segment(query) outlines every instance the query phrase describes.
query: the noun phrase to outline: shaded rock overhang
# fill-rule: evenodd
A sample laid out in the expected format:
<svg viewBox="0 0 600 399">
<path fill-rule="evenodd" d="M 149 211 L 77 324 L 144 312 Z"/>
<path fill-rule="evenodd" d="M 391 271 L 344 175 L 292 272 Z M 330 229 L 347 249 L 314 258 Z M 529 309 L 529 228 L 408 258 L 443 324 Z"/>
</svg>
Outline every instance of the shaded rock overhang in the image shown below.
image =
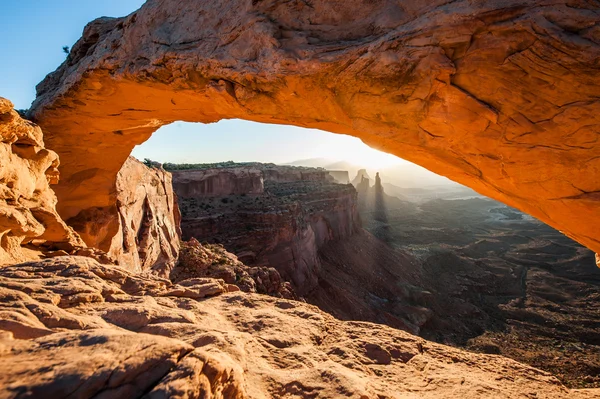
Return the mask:
<svg viewBox="0 0 600 399">
<path fill-rule="evenodd" d="M 526 212 L 555 227 L 591 249 L 600 252 L 600 232 L 595 225 L 600 209 L 600 51 L 600 1 L 430 1 L 314 0 L 283 2 L 272 0 L 224 0 L 216 2 L 181 2 L 177 0 L 149 0 L 137 11 L 124 18 L 101 18 L 90 23 L 64 63 L 41 83 L 29 115 L 44 128 L 46 144 L 60 155 L 62 181 L 56 188 L 61 216 L 67 219 L 90 207 L 108 207 L 114 204 L 116 175 L 134 146 L 147 140 L 158 127 L 176 121 L 212 123 L 222 119 L 237 118 L 266 123 L 288 124 L 357 136 L 370 146 L 401 157 Z"/>
</svg>

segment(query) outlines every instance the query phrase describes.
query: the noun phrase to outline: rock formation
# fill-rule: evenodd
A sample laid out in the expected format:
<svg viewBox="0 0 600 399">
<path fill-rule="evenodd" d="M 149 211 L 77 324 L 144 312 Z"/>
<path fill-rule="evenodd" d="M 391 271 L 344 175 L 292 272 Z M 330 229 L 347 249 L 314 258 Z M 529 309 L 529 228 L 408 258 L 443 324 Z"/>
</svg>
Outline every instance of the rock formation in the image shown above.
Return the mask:
<svg viewBox="0 0 600 399">
<path fill-rule="evenodd" d="M 289 282 L 283 280 L 276 268 L 262 266 L 256 267 L 250 267 L 240 262 L 235 255 L 225 250 L 223 246 L 214 244 L 203 245 L 193 238 L 182 244 L 179 261 L 177 265 L 172 271 L 169 277 L 174 283 L 192 278 L 203 278 L 208 277 L 222 279 L 225 283 L 237 286 L 242 292 L 257 293 L 290 299 L 299 299 Z"/>
<path fill-rule="evenodd" d="M 239 288 L 221 279 L 179 276 L 176 283 L 151 273 L 137 273 L 137 268 L 98 264 L 93 249 L 84 249 L 76 234 L 67 227 L 53 209 L 56 200 L 47 183 L 56 181 L 57 156 L 44 148 L 40 128 L 18 118 L 7 101 L 0 100 L 0 132 L 3 150 L 2 261 L 32 256 L 22 245 L 33 246 L 36 257 L 43 252 L 53 258 L 0 267 L 0 398 L 74 397 L 79 398 L 203 398 L 340 397 L 375 399 L 412 396 L 457 398 L 512 397 L 519 395 L 553 398 L 597 398 L 598 391 L 568 390 L 557 379 L 541 371 L 498 356 L 479 355 L 425 341 L 401 331 L 370 323 L 342 322 L 302 302 L 239 292 Z M 168 174 L 162 171 L 149 171 L 130 159 L 119 178 L 116 212 L 122 217 L 123 244 L 132 237 L 126 227 L 151 240 L 160 240 L 154 222 L 177 212 L 175 208 L 158 210 L 149 201 L 150 196 L 166 201 Z M 136 241 L 137 249 L 122 253 L 127 262 L 134 261 L 136 252 L 149 247 Z M 90 257 L 57 255 L 80 250 Z M 39 249 L 63 246 L 53 254 Z M 98 219 L 100 231 L 105 221 Z"/>
<path fill-rule="evenodd" d="M 173 192 L 171 174 L 161 169 L 149 168 L 134 158 L 129 157 L 117 175 L 116 192 L 116 203 L 114 208 L 90 208 L 67 221 L 82 237 L 89 246 L 103 250 L 113 257 L 123 267 L 136 271 L 153 270 L 163 276 L 167 276 L 177 260 L 180 236 L 179 230 L 180 218 L 178 205 Z"/>
<path fill-rule="evenodd" d="M 0 244 L 0 265 L 13 263 L 31 259 L 39 259 L 43 252 L 58 250 L 65 254 L 85 245 L 77 235 L 62 220 L 55 210 L 57 199 L 49 184 L 59 183 L 59 160 L 56 153 L 45 148 L 41 129 L 32 122 L 22 119 L 14 109 L 12 102 L 0 97 Z"/>
<path fill-rule="evenodd" d="M 206 180 L 218 174 L 236 176 L 237 186 L 251 188 L 256 177 L 246 173 L 241 173 L 239 167 L 235 166 L 204 171 L 178 171 L 174 173 L 175 189 L 181 202 L 183 240 L 195 238 L 203 242 L 220 243 L 228 250 L 235 253 L 246 265 L 272 267 L 278 270 L 285 280 L 291 281 L 301 296 L 317 286 L 320 264 L 318 251 L 326 242 L 347 238 L 360 228 L 360 219 L 357 211 L 356 192 L 352 186 L 333 183 L 327 171 L 318 169 L 276 166 L 255 164 L 254 168 L 263 172 L 264 190 L 262 194 L 256 194 L 256 190 L 246 193 L 218 197 L 200 194 L 194 197 L 187 196 L 192 187 L 206 187 Z M 177 183 L 185 180 L 185 185 Z M 245 176 L 249 181 L 243 182 Z"/>
<path fill-rule="evenodd" d="M 356 189 L 359 194 L 363 194 L 368 192 L 369 190 L 370 192 L 370 182 L 369 178 L 368 178 L 363 175 L 361 176 L 360 177 L 360 182 L 356 185 Z"/>
<path fill-rule="evenodd" d="M 370 399 L 412 397 L 441 398 L 535 397 L 580 399 L 597 397 L 597 390 L 568 390 L 547 373 L 499 356 L 473 354 L 450 347 L 428 342 L 404 332 L 375 324 L 360 322 L 342 322 L 304 303 L 239 292 L 227 293 L 229 286 L 217 279 L 188 279 L 175 284 L 151 275 L 143 277 L 116 266 L 103 266 L 91 259 L 78 257 L 59 257 L 54 259 L 0 268 L 0 355 L 0 395 L 4 398 L 92 397 L 129 398 L 281 398 L 340 397 Z"/>
<path fill-rule="evenodd" d="M 355 177 L 351 182 L 358 190 L 358 186 L 361 184 L 365 184 L 364 182 L 365 180 L 369 181 L 371 179 L 370 178 L 366 170 L 367 169 L 359 169 L 356 176 Z M 367 187 L 371 187 L 368 184 Z"/>
<path fill-rule="evenodd" d="M 231 195 L 248 194 L 260 194 L 264 192 L 263 174 L 260 170 L 254 167 L 241 167 L 237 168 L 216 168 L 196 170 L 172 170 L 173 186 L 177 194 L 181 198 L 206 197 L 215 197 Z"/>
<path fill-rule="evenodd" d="M 327 170 L 321 168 L 317 168 L 297 166 L 286 166 L 270 164 L 265 164 L 261 167 L 266 181 L 277 183 L 295 182 L 304 181 L 322 181 L 333 182 L 334 179 Z"/>
<path fill-rule="evenodd" d="M 557 0 L 412 1 L 289 2 L 226 0 L 219 2 L 182 2 L 174 0 L 149 0 L 136 12 L 124 18 L 99 18 L 88 25 L 62 66 L 41 83 L 30 114 L 45 130 L 48 144 L 61 155 L 63 179 L 57 188 L 60 214 L 67 219 L 88 208 L 115 206 L 114 186 L 119 169 L 135 145 L 143 142 L 160 126 L 175 121 L 214 122 L 224 118 L 239 118 L 261 122 L 289 124 L 353 135 L 376 148 L 400 156 L 543 220 L 591 249 L 600 252 L 600 233 L 597 227 L 600 156 L 598 137 L 600 106 L 600 42 L 599 11 L 596 3 L 582 0 Z"/>
<path fill-rule="evenodd" d="M 379 172 L 377 172 L 375 177 L 375 181 L 374 190 L 377 192 L 383 192 L 384 190 L 382 185 L 382 181 L 380 177 Z"/>
<path fill-rule="evenodd" d="M 335 182 L 342 184 L 349 184 L 350 182 L 349 176 L 349 172 L 347 171 L 328 170 L 329 175 L 335 180 Z"/>
</svg>

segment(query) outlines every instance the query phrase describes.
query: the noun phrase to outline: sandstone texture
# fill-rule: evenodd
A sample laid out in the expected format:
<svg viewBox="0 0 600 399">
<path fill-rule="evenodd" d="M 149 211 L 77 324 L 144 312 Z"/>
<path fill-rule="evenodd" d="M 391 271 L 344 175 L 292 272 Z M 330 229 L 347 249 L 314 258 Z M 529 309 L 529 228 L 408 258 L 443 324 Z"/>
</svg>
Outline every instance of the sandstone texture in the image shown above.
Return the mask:
<svg viewBox="0 0 600 399">
<path fill-rule="evenodd" d="M 180 217 L 178 205 L 173 189 L 171 174 L 161 169 L 148 167 L 130 156 L 117 174 L 116 191 L 116 202 L 113 208 L 90 208 L 67 221 L 81 236 L 88 245 L 106 252 L 122 266 L 138 272 L 151 270 L 162 276 L 167 276 L 178 258 L 180 234 L 179 229 Z"/>
<path fill-rule="evenodd" d="M 289 282 L 283 280 L 276 268 L 263 266 L 255 267 L 250 267 L 240 262 L 235 255 L 225 250 L 223 246 L 215 244 L 202 244 L 193 238 L 188 241 L 182 243 L 178 265 L 172 271 L 169 277 L 171 281 L 176 282 L 192 278 L 205 277 L 218 278 L 244 292 L 264 294 L 289 299 L 299 299 Z"/>
<path fill-rule="evenodd" d="M 214 2 L 182 2 L 174 0 L 149 0 L 136 12 L 124 18 L 100 18 L 90 23 L 62 66 L 41 83 L 30 114 L 45 130 L 48 144 L 61 156 L 63 178 L 57 189 L 60 214 L 67 219 L 88 208 L 113 206 L 116 175 L 134 146 L 146 140 L 159 126 L 175 121 L 214 122 L 224 118 L 239 118 L 261 122 L 290 124 L 353 135 L 375 148 L 398 155 L 545 221 L 591 249 L 600 252 L 600 234 L 595 223 L 598 213 L 600 150 L 598 139 L 600 107 L 600 12 L 595 1 L 573 0 L 404 1 L 328 1 L 320 0 L 292 2 L 233 0 Z"/>
<path fill-rule="evenodd" d="M 0 271 L 0 355 L 0 397 L 155 398 L 353 398 L 370 399 L 393 398 L 520 398 L 533 397 L 556 398 L 593 398 L 599 395 L 597 390 L 568 390 L 547 373 L 499 356 L 474 354 L 423 340 L 404 332 L 375 324 L 360 322 L 341 322 L 309 305 L 298 302 L 239 292 L 227 293 L 228 286 L 219 279 L 190 279 L 175 284 L 154 276 L 143 277 L 117 266 L 102 266 L 92 259 L 71 256 L 4 267 Z"/>
<path fill-rule="evenodd" d="M 13 108 L 13 104 L 0 96 L 0 265 L 19 262 L 30 259 L 39 259 L 43 252 L 61 251 L 65 254 L 86 246 L 73 230 L 66 225 L 55 210 L 57 199 L 49 184 L 59 183 L 59 160 L 56 153 L 45 148 L 41 129 L 32 122 L 22 119 Z"/>
<path fill-rule="evenodd" d="M 280 183 L 302 181 L 327 181 L 332 182 L 336 180 L 329 171 L 319 168 L 277 165 L 269 163 L 260 163 L 254 162 L 240 163 L 227 162 L 212 164 L 167 164 L 163 166 L 173 174 L 173 185 L 178 196 L 183 198 L 206 197 L 221 197 L 231 195 L 255 195 L 264 194 L 266 181 Z"/>
<path fill-rule="evenodd" d="M 273 166 L 255 163 L 254 168 L 263 172 L 263 189 L 260 195 L 253 193 L 216 197 L 209 195 L 185 196 L 191 186 L 205 186 L 203 181 L 192 182 L 197 177 L 205 176 L 193 170 L 181 171 L 174 175 L 177 180 L 186 179 L 185 193 L 179 193 L 180 186 L 175 183 L 175 189 L 179 198 L 182 215 L 181 227 L 183 239 L 188 240 L 194 238 L 202 242 L 222 244 L 227 250 L 236 254 L 242 262 L 250 266 L 263 266 L 277 269 L 285 281 L 290 281 L 299 295 L 303 296 L 317 286 L 320 266 L 319 249 L 328 242 L 345 239 L 353 235 L 361 227 L 356 202 L 357 192 L 351 185 L 342 185 L 331 182 L 332 178 L 327 171 L 321 169 Z M 239 186 L 252 187 L 253 176 L 240 172 L 239 167 L 219 168 L 219 173 L 237 176 Z M 246 176 L 250 181 L 243 184 L 242 176 Z M 215 172 L 206 172 L 212 176 Z"/>
</svg>

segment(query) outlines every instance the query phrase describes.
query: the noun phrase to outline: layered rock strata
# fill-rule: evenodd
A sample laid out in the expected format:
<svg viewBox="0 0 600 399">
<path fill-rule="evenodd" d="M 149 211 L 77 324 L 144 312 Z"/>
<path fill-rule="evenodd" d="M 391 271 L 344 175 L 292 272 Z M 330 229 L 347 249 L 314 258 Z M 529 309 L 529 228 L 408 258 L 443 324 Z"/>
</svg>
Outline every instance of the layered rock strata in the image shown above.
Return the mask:
<svg viewBox="0 0 600 399">
<path fill-rule="evenodd" d="M 117 174 L 116 197 L 117 201 L 113 209 L 99 208 L 89 209 L 68 220 L 69 225 L 73 226 L 88 245 L 105 251 L 121 265 L 134 271 L 146 271 L 151 270 L 166 277 L 177 261 L 180 237 L 179 225 L 180 221 L 180 213 L 173 189 L 171 174 L 161 169 L 148 167 L 130 156 Z"/>
<path fill-rule="evenodd" d="M 46 130 L 48 144 L 61 155 L 63 179 L 57 189 L 61 215 L 67 219 L 88 208 L 115 206 L 115 177 L 134 146 L 143 142 L 159 127 L 174 121 L 213 122 L 226 118 L 239 118 L 261 122 L 291 124 L 357 136 L 371 146 L 402 157 L 543 220 L 593 250 L 600 251 L 600 234 L 597 228 L 600 156 L 598 137 L 600 106 L 600 29 L 598 4 L 581 0 L 563 0 L 413 1 L 285 2 L 234 0 L 184 3 L 174 0 L 149 0 L 136 12 L 124 18 L 101 18 L 90 23 L 64 63 L 38 86 L 38 96 L 29 114 Z"/>
<path fill-rule="evenodd" d="M 13 263 L 31 259 L 39 259 L 43 252 L 61 251 L 63 255 L 86 247 L 77 234 L 65 224 L 55 209 L 57 199 L 49 184 L 59 183 L 59 160 L 56 153 L 45 148 L 42 132 L 39 126 L 20 117 L 9 100 L 0 97 L 0 265 Z"/>
<path fill-rule="evenodd" d="M 302 170 L 302 174 L 289 172 L 292 168 L 281 168 L 282 172 L 270 167 L 268 175 L 264 175 L 264 191 L 262 195 L 232 195 L 219 197 L 207 196 L 185 197 L 178 192 L 182 214 L 182 233 L 185 240 L 195 238 L 203 242 L 218 243 L 237 255 L 245 263 L 252 266 L 264 266 L 276 268 L 284 279 L 292 282 L 299 294 L 303 295 L 317 286 L 320 264 L 318 251 L 325 243 L 350 237 L 360 228 L 360 219 L 357 211 L 356 192 L 351 185 L 342 185 L 330 182 L 328 173 L 323 170 Z M 188 181 L 198 176 L 194 171 L 180 171 L 175 177 L 180 180 L 186 173 Z M 231 173 L 226 169 L 220 169 L 221 173 Z M 204 185 L 203 181 L 188 184 Z M 295 180 L 303 176 L 310 180 Z"/>
<path fill-rule="evenodd" d="M 239 292 L 227 293 L 228 286 L 217 279 L 193 279 L 174 284 L 154 276 L 142 277 L 117 266 L 103 266 L 91 259 L 78 257 L 61 257 L 50 260 L 0 268 L 0 354 L 0 395 L 4 398 L 30 397 L 127 398 L 213 398 L 340 397 L 368 399 L 418 397 L 427 398 L 478 398 L 501 397 L 590 398 L 599 396 L 595 390 L 568 390 L 549 374 L 499 356 L 480 355 L 425 341 L 407 333 L 377 324 L 339 321 L 312 306 L 298 302 Z"/>
<path fill-rule="evenodd" d="M 261 163 L 255 162 L 239 163 L 227 162 L 208 164 L 164 164 L 164 167 L 172 173 L 174 187 L 179 196 L 188 198 L 199 197 L 215 197 L 231 195 L 255 195 L 264 193 L 265 182 L 282 183 L 304 181 L 317 181 L 332 182 L 336 180 L 330 172 L 320 168 L 314 168 L 294 166 L 277 165 L 270 163 Z"/>
<path fill-rule="evenodd" d="M 264 190 L 263 174 L 260 170 L 254 167 L 238 167 L 240 168 L 189 170 L 174 170 L 171 172 L 173 176 L 173 186 L 177 194 L 180 198 L 199 197 L 215 197 L 231 195 L 250 194 L 262 194 Z"/>
</svg>

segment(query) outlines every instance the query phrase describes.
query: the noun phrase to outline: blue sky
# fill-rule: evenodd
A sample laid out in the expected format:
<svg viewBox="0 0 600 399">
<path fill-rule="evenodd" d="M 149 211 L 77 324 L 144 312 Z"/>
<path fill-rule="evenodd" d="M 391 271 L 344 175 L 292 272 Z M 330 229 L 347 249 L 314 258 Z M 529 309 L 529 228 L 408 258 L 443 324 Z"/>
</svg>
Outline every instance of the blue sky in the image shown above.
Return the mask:
<svg viewBox="0 0 600 399">
<path fill-rule="evenodd" d="M 141 159 L 146 157 L 164 162 L 215 162 L 224 160 L 284 163 L 307 158 L 329 158 L 335 161 L 344 159 L 355 162 L 362 159 L 365 166 L 378 167 L 403 162 L 397 158 L 371 149 L 355 138 L 318 131 L 288 126 L 266 125 L 236 120 L 229 120 L 210 125 L 177 123 L 164 127 L 154 134 L 151 139 L 134 150 L 133 155 Z M 124 16 L 136 10 L 143 4 L 144 0 L 3 0 L 0 10 L 0 53 L 2 57 L 0 64 L 0 96 L 10 99 L 18 109 L 28 109 L 35 96 L 35 86 L 50 72 L 56 69 L 64 60 L 63 46 L 72 46 L 79 38 L 85 25 L 90 21 L 101 16 Z"/>
<path fill-rule="evenodd" d="M 101 16 L 124 16 L 136 10 L 143 4 L 143 0 L 3 0 L 0 9 L 0 51 L 2 58 L 0 65 L 0 96 L 8 98 L 14 103 L 16 108 L 28 108 L 35 97 L 35 86 L 49 73 L 57 68 L 65 60 L 65 55 L 62 51 L 62 46 L 72 46 L 80 37 L 84 27 L 90 21 Z"/>
</svg>

